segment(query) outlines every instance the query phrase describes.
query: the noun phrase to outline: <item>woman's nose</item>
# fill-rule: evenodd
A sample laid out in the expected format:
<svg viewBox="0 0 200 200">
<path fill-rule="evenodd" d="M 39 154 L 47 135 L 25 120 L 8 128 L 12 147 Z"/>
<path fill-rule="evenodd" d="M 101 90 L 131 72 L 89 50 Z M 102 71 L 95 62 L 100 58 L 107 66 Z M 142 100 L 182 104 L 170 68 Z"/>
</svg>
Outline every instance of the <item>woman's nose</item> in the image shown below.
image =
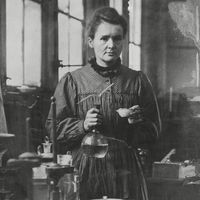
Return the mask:
<svg viewBox="0 0 200 200">
<path fill-rule="evenodd" d="M 115 44 L 112 38 L 109 38 L 109 40 L 107 42 L 108 47 L 112 48 L 113 46 L 114 48 Z"/>
</svg>

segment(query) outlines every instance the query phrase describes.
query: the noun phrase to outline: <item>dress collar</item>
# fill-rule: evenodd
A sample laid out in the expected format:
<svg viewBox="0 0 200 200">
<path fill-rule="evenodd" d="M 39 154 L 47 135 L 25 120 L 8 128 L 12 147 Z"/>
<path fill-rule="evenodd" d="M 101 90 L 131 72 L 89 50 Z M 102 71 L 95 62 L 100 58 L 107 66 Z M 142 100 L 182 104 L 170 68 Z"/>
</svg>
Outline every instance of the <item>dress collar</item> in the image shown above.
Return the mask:
<svg viewBox="0 0 200 200">
<path fill-rule="evenodd" d="M 90 63 L 92 68 L 99 74 L 104 77 L 112 77 L 118 74 L 119 72 L 119 71 L 121 64 L 121 60 L 119 57 L 116 61 L 112 66 L 108 67 L 103 67 L 97 64 L 96 61 L 96 57 L 95 59 L 94 57 L 90 59 L 89 62 Z"/>
</svg>

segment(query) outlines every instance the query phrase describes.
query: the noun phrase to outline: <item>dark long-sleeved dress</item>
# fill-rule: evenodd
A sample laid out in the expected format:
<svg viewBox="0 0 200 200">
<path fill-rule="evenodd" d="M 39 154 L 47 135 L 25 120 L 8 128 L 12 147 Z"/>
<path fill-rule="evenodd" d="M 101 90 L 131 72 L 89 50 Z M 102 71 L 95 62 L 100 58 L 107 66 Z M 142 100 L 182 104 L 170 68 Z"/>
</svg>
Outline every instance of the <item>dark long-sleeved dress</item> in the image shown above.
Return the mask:
<svg viewBox="0 0 200 200">
<path fill-rule="evenodd" d="M 90 64 L 75 71 L 67 74 L 62 78 L 58 84 L 54 95 L 56 99 L 57 138 L 61 153 L 66 153 L 67 150 L 72 150 L 74 158 L 74 164 L 79 170 L 81 177 L 81 198 L 86 199 L 99 198 L 103 196 L 107 196 L 111 198 L 122 198 L 147 199 L 145 183 L 140 164 L 136 153 L 135 148 L 150 144 L 157 139 L 160 129 L 160 122 L 157 102 L 150 83 L 146 76 L 141 71 L 134 71 L 118 62 L 114 72 L 105 75 L 99 72 Z M 101 112 L 103 116 L 103 123 L 101 133 L 109 138 L 109 148 L 105 158 L 93 158 L 85 156 L 82 152 L 80 145 L 83 138 L 87 133 L 84 130 L 83 124 L 87 111 L 97 103 L 101 103 Z M 121 118 L 116 111 L 118 108 L 129 108 L 136 104 L 143 108 L 145 121 L 135 124 L 129 124 L 127 118 Z M 51 109 L 46 124 L 47 129 L 51 132 Z M 98 96 L 104 89 L 113 83 L 113 86 L 103 93 L 100 98 Z M 83 102 L 79 103 L 82 99 L 91 95 Z"/>
</svg>

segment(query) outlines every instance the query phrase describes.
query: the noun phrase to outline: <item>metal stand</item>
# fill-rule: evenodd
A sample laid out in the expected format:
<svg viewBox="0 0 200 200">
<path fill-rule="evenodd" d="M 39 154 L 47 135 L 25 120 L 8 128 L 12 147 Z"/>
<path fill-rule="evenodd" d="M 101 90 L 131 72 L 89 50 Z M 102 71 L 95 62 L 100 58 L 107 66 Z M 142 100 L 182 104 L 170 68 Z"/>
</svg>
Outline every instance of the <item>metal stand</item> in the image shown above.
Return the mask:
<svg viewBox="0 0 200 200">
<path fill-rule="evenodd" d="M 50 166 L 46 168 L 47 177 L 48 189 L 48 200 L 56 200 L 60 199 L 59 189 L 57 185 L 61 177 L 65 175 L 63 174 L 69 173 L 73 173 L 74 169 L 73 167 L 67 166 L 62 166 L 58 164 L 57 163 L 57 150 L 56 131 L 56 106 L 55 99 L 53 96 L 51 99 L 52 118 L 52 126 L 53 150 L 53 164 Z"/>
</svg>

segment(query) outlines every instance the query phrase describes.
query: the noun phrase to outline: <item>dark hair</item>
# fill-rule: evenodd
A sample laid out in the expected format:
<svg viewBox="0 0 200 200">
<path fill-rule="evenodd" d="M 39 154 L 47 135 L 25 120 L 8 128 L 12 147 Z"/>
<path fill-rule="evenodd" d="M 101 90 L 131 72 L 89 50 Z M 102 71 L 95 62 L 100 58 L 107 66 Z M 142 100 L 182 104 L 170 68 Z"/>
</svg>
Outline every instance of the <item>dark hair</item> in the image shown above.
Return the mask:
<svg viewBox="0 0 200 200">
<path fill-rule="evenodd" d="M 102 7 L 98 9 L 94 12 L 94 13 L 89 23 L 87 28 L 88 30 L 88 37 L 91 37 L 89 38 L 94 39 L 94 36 L 98 26 L 104 21 L 112 24 L 121 25 L 123 29 L 123 34 L 125 37 L 127 30 L 127 23 L 123 16 L 119 15 L 119 14 L 114 8 L 110 7 Z"/>
</svg>

